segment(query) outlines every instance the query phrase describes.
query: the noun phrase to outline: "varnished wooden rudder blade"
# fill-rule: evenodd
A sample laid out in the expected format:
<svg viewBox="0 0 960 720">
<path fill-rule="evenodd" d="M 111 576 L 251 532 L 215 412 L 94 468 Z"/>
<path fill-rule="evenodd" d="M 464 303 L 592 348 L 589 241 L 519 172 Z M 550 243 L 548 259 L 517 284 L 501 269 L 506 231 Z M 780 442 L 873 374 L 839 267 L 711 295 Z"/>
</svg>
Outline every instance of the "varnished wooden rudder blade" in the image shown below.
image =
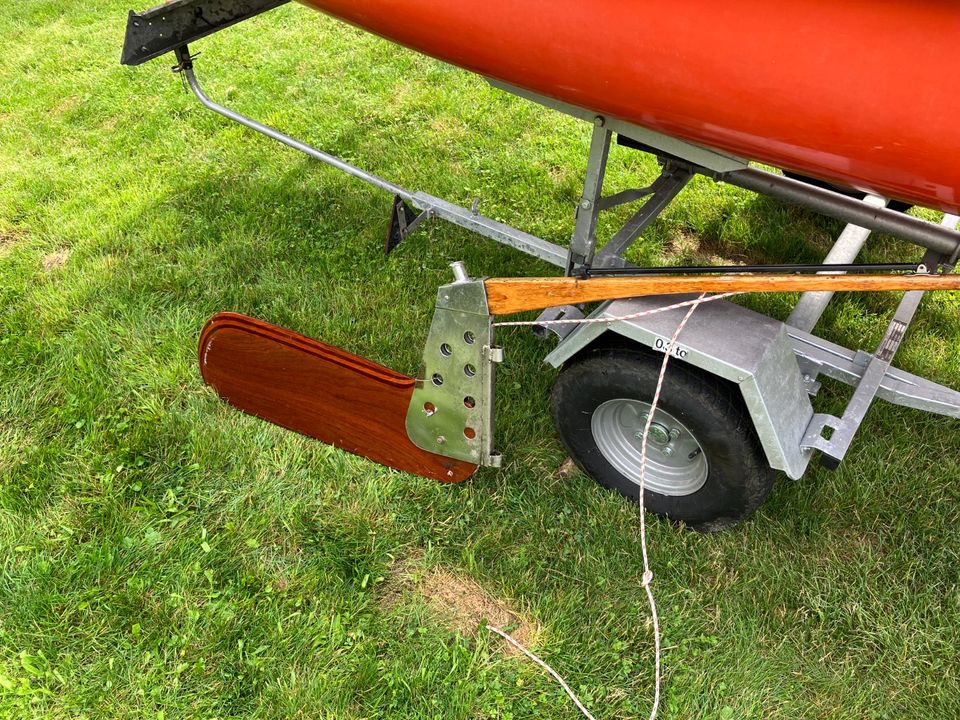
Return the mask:
<svg viewBox="0 0 960 720">
<path fill-rule="evenodd" d="M 502 315 L 563 305 L 642 296 L 708 292 L 871 291 L 960 290 L 960 275 L 804 275 L 790 274 L 786 275 L 698 275 L 594 278 L 586 279 L 559 277 L 531 278 L 492 278 L 485 281 L 488 307 L 491 314 Z"/>
<path fill-rule="evenodd" d="M 461 482 L 472 475 L 478 466 L 421 450 L 408 439 L 405 419 L 414 388 L 414 379 L 340 349 L 259 320 L 232 313 L 220 313 L 209 320 L 200 336 L 199 357 L 202 376 L 226 401 L 242 411 L 390 467 L 445 482 Z"/>
</svg>

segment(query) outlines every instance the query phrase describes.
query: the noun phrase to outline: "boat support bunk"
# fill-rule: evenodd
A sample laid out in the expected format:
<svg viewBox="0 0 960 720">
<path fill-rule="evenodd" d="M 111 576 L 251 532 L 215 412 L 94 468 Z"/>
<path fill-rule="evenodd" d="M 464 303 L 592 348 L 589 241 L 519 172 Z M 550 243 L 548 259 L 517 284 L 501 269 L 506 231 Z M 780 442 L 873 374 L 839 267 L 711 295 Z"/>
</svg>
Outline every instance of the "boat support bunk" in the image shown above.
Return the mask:
<svg viewBox="0 0 960 720">
<path fill-rule="evenodd" d="M 922 273 L 952 270 L 960 253 L 958 218 L 946 213 L 938 225 L 888 208 L 886 199 L 868 195 L 862 199 L 748 165 L 748 161 L 491 80 L 493 86 L 592 124 L 592 135 L 582 195 L 578 203 L 568 248 L 481 215 L 478 200 L 468 209 L 423 192 L 409 190 L 211 100 L 201 87 L 188 42 L 285 3 L 274 0 L 221 1 L 179 0 L 130 17 L 122 62 L 132 66 L 173 51 L 178 71 L 202 104 L 215 113 L 389 193 L 394 198 L 386 240 L 387 253 L 426 222 L 439 218 L 548 262 L 568 276 L 590 277 L 664 271 L 632 267 L 623 255 L 695 175 L 703 175 L 840 219 L 848 224 L 821 265 L 718 268 L 670 268 L 674 272 L 851 272 L 867 267 L 853 264 L 871 232 L 887 233 L 927 249 L 921 266 L 906 263 L 884 267 L 891 270 L 916 269 Z M 840 465 L 874 399 L 960 419 L 960 393 L 891 365 L 917 311 L 923 291 L 905 292 L 878 347 L 872 352 L 844 348 L 812 333 L 833 293 L 820 291 L 804 293 L 785 324 L 725 300 L 704 304 L 692 318 L 673 354 L 689 365 L 739 389 L 768 465 L 794 479 L 801 477 L 818 450 L 824 466 Z M 557 319 L 583 319 L 582 306 L 568 305 L 543 310 L 536 331 L 542 338 L 553 334 L 560 340 L 545 361 L 558 369 L 614 335 L 661 354 L 685 309 L 604 323 L 550 324 Z M 604 177 L 613 141 L 657 155 L 662 172 L 651 185 L 604 195 Z M 484 451 L 470 457 L 482 465 L 500 465 L 500 455 L 493 450 L 493 365 L 503 354 L 492 347 L 492 334 L 487 353 L 476 360 L 492 368 L 478 374 L 491 407 L 480 414 L 478 431 L 485 440 Z M 809 398 L 819 391 L 821 376 L 853 386 L 852 397 L 840 416 L 815 413 Z M 665 305 L 664 297 L 651 296 L 605 301 L 590 313 L 590 318 L 620 318 Z M 635 212 L 605 244 L 597 243 L 597 217 L 611 208 L 641 201 Z M 446 346 L 460 330 L 435 318 L 428 342 Z M 438 315 L 451 288 L 460 293 L 472 282 L 463 267 L 457 264 L 455 282 L 439 291 Z M 435 388 L 424 409 L 447 399 L 459 405 L 460 387 Z M 669 429 L 664 437 L 664 451 L 675 441 Z M 417 433 L 407 419 L 411 438 Z"/>
</svg>

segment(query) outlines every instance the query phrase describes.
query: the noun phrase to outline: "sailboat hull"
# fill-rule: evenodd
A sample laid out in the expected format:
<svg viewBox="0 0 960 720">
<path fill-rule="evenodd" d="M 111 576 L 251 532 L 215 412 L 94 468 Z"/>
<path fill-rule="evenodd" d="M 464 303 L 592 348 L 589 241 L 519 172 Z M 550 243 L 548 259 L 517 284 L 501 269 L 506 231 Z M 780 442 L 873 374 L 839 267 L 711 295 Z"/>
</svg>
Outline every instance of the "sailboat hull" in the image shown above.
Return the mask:
<svg viewBox="0 0 960 720">
<path fill-rule="evenodd" d="M 955 86 L 960 60 L 960 5 L 946 0 L 889 1 L 863 0 L 785 0 L 771 5 L 767 0 L 680 0 L 668 3 L 651 0 L 485 0 L 481 2 L 425 0 L 301 0 L 308 5 L 408 47 L 491 78 L 688 141 L 803 174 L 928 207 L 960 213 L 960 94 Z"/>
</svg>

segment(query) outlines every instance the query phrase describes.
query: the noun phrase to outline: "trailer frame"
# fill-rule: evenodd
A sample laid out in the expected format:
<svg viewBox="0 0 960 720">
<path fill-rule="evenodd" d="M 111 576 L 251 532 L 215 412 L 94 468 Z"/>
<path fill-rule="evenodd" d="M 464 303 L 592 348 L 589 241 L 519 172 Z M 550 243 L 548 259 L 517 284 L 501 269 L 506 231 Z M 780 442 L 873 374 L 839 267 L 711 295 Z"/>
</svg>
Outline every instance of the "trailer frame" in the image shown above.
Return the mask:
<svg viewBox="0 0 960 720">
<path fill-rule="evenodd" d="M 889 209 L 885 199 L 870 196 L 860 199 L 751 166 L 746 160 L 488 79 L 494 87 L 591 123 L 592 133 L 582 193 L 576 209 L 569 247 L 559 245 L 480 214 L 478 199 L 469 209 L 424 192 L 410 190 L 213 101 L 201 88 L 188 42 L 283 4 L 285 0 L 215 3 L 221 12 L 216 27 L 197 27 L 197 9 L 212 5 L 205 0 L 179 0 L 140 15 L 131 12 L 123 63 L 138 64 L 172 50 L 178 60 L 175 68 L 204 108 L 393 195 L 388 228 L 387 252 L 430 220 L 441 219 L 545 261 L 572 275 L 607 269 L 633 269 L 624 254 L 696 175 L 702 175 L 841 219 L 849 223 L 823 264 L 821 272 L 838 272 L 830 266 L 852 264 L 871 231 L 885 232 L 927 249 L 923 270 L 952 270 L 960 253 L 958 217 L 946 214 L 939 225 Z M 875 398 L 960 419 L 960 392 L 892 367 L 892 362 L 919 307 L 923 292 L 909 292 L 903 296 L 878 348 L 872 352 L 850 350 L 812 334 L 830 298 L 824 293 L 805 293 L 785 324 L 724 301 L 714 303 L 685 331 L 683 361 L 739 386 L 770 466 L 799 479 L 818 450 L 826 466 L 839 466 Z M 559 368 L 611 331 L 661 353 L 665 326 L 672 318 L 666 314 L 654 318 L 576 326 L 541 325 L 538 335 L 546 336 L 551 329 L 560 340 L 545 362 Z M 615 138 L 622 144 L 656 154 L 662 171 L 652 184 L 604 195 L 604 181 L 611 145 Z M 854 386 L 854 394 L 840 417 L 814 412 L 809 398 L 819 391 L 821 375 Z M 643 202 L 610 240 L 601 245 L 596 234 L 600 213 L 638 200 Z M 590 317 L 618 317 L 664 301 L 654 297 L 602 303 Z M 499 466 L 501 456 L 492 449 L 493 372 L 484 390 L 492 405 L 484 422 L 485 449 L 477 461 Z M 566 306 L 543 311 L 540 321 L 584 318 L 581 308 Z M 728 342 L 731 326 L 739 328 L 736 348 Z M 163 17 L 160 27 L 143 24 L 150 17 Z M 167 25 L 172 22 L 179 30 L 171 34 Z"/>
</svg>

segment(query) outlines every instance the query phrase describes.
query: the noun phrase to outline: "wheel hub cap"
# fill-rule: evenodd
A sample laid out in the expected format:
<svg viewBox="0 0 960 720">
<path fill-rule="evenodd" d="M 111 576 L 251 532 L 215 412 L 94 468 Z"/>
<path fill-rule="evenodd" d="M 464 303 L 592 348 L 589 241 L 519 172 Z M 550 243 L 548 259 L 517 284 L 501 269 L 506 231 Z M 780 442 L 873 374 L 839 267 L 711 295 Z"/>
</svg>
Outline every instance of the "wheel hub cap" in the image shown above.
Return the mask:
<svg viewBox="0 0 960 720">
<path fill-rule="evenodd" d="M 648 435 L 647 462 L 645 485 L 650 491 L 669 496 L 682 496 L 694 493 L 705 484 L 709 471 L 707 459 L 697 439 L 684 424 L 668 412 L 658 408 L 653 418 Z M 606 460 L 633 483 L 639 485 L 642 462 L 642 441 L 644 428 L 651 408 L 650 403 L 626 398 L 618 398 L 603 403 L 595 410 L 591 419 L 591 428 L 595 442 Z"/>
<path fill-rule="evenodd" d="M 650 427 L 648 439 L 651 443 L 662 446 L 668 445 L 671 439 L 670 430 L 660 423 L 653 422 Z M 643 431 L 641 430 L 634 434 L 637 440 L 642 442 L 643 436 Z M 643 420 L 645 421 L 645 416 Z"/>
</svg>

